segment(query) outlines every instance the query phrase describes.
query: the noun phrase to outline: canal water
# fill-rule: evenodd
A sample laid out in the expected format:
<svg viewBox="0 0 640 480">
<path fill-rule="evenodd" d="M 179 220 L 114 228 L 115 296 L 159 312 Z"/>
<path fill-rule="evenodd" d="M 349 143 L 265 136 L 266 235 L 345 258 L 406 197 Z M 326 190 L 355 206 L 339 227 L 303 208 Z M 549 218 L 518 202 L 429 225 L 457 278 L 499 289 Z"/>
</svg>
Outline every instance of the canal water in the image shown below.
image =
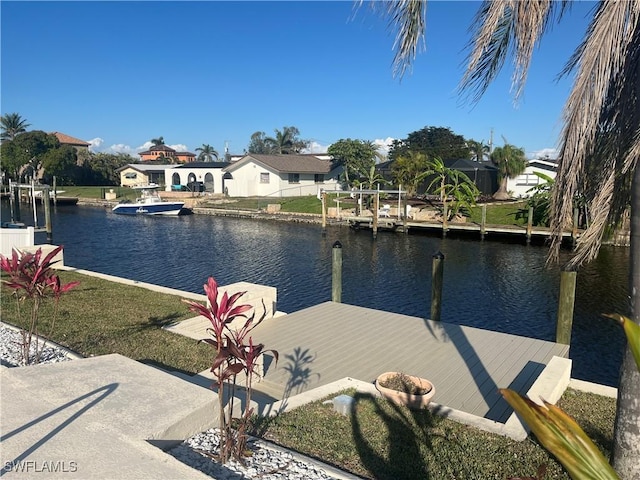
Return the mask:
<svg viewBox="0 0 640 480">
<path fill-rule="evenodd" d="M 442 321 L 554 341 L 559 287 L 559 269 L 545 267 L 546 247 L 526 246 L 521 238 L 517 243 L 472 239 L 441 238 L 433 235 L 380 232 L 376 241 L 367 230 L 355 231 L 345 227 L 328 227 L 324 235 L 319 225 L 193 215 L 170 218 L 116 215 L 101 207 L 58 207 L 52 213 L 53 243 L 64 246 L 65 265 L 203 294 L 203 285 L 211 275 L 222 285 L 244 281 L 277 287 L 279 311 L 293 312 L 331 299 L 331 261 L 334 242 L 341 241 L 343 256 L 343 303 L 427 318 L 430 314 L 432 256 L 437 252 L 445 254 Z M 572 376 L 616 387 L 624 343 L 621 329 L 611 321 L 600 317 L 602 313 L 629 313 L 628 286 L 629 248 L 604 247 L 596 260 L 578 272 L 575 311 L 570 355 L 574 362 Z M 37 242 L 46 243 L 45 234 L 37 234 Z M 7 218 L 7 205 L 3 203 L 2 219 Z M 32 217 L 23 210 L 22 220 Z"/>
</svg>

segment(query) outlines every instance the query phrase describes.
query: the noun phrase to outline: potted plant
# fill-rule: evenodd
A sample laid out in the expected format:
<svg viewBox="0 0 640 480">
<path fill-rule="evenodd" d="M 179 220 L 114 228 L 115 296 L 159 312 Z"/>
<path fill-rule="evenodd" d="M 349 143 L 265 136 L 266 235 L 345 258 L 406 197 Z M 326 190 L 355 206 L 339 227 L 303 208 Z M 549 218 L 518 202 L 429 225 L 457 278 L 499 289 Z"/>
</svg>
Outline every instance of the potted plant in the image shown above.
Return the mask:
<svg viewBox="0 0 640 480">
<path fill-rule="evenodd" d="M 433 384 L 427 380 L 416 376 L 409 375 L 399 372 L 385 372 L 376 379 L 375 385 L 382 397 L 400 406 L 406 406 L 411 409 L 421 409 L 427 406 L 435 394 L 435 388 Z"/>
</svg>

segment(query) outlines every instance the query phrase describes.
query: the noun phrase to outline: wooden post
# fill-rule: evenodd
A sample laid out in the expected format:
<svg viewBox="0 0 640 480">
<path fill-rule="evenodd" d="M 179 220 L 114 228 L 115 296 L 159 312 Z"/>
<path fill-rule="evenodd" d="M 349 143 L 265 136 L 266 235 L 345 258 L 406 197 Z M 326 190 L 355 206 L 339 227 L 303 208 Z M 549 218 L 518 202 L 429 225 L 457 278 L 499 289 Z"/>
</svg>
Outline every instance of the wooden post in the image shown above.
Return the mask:
<svg viewBox="0 0 640 480">
<path fill-rule="evenodd" d="M 442 296 L 443 280 L 443 269 L 444 255 L 439 251 L 433 255 L 432 268 L 432 283 L 431 306 L 431 320 L 440 321 L 441 317 Z"/>
<path fill-rule="evenodd" d="M 484 240 L 486 233 L 486 221 L 487 205 L 483 203 L 482 207 L 481 226 L 481 232 L 480 230 L 481 236 L 481 240 Z"/>
<path fill-rule="evenodd" d="M 443 238 L 445 238 L 447 234 L 448 226 L 448 208 L 446 200 L 443 203 L 443 221 L 442 225 L 443 231 Z"/>
<path fill-rule="evenodd" d="M 57 180 L 56 176 L 53 176 L 53 195 L 54 205 L 57 205 Z"/>
<path fill-rule="evenodd" d="M 42 192 L 42 200 L 44 209 L 45 219 L 45 227 L 47 239 L 49 243 L 52 241 L 52 233 L 51 214 L 51 210 L 49 190 L 50 189 L 46 188 Z"/>
<path fill-rule="evenodd" d="M 378 223 L 379 205 L 379 193 L 376 193 L 374 199 L 373 218 L 372 229 L 373 235 L 373 239 L 377 238 Z"/>
<path fill-rule="evenodd" d="M 321 196 L 322 216 L 322 231 L 326 230 L 326 194 L 323 189 L 321 192 Z"/>
<path fill-rule="evenodd" d="M 337 240 L 333 245 L 332 254 L 332 301 L 334 302 L 341 303 L 342 281 L 342 244 Z"/>
<path fill-rule="evenodd" d="M 403 217 L 403 232 L 408 235 L 408 213 L 407 209 L 408 205 L 407 196 L 405 195 L 402 200 L 402 212 L 401 210 Z M 401 187 L 400 185 L 398 194 L 400 199 L 401 198 Z"/>
<path fill-rule="evenodd" d="M 20 201 L 20 190 L 17 184 L 10 184 L 10 194 L 11 214 L 11 218 L 12 222 L 21 222 Z"/>
<path fill-rule="evenodd" d="M 559 300 L 557 321 L 556 342 L 561 344 L 570 345 L 574 309 L 576 280 L 577 271 L 561 270 L 560 283 Z"/>
<path fill-rule="evenodd" d="M 531 205 L 528 210 L 527 226 L 526 235 L 526 241 L 527 245 L 529 245 L 531 241 L 532 230 L 533 216 L 533 208 Z"/>
</svg>

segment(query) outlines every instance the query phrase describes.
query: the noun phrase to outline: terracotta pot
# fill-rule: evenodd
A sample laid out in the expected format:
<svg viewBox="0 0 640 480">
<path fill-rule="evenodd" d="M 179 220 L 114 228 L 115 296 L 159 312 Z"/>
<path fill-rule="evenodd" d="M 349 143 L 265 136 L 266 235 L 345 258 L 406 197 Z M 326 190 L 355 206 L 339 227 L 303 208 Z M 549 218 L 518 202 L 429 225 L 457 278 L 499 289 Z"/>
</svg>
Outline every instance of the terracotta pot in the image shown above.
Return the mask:
<svg viewBox="0 0 640 480">
<path fill-rule="evenodd" d="M 416 410 L 421 409 L 427 406 L 435 394 L 435 388 L 432 383 L 425 379 L 410 375 L 404 375 L 416 385 L 427 391 L 423 394 L 411 394 L 385 387 L 380 385 L 390 378 L 400 373 L 398 372 L 385 372 L 376 379 L 375 385 L 381 396 L 397 405 L 404 406 Z"/>
</svg>

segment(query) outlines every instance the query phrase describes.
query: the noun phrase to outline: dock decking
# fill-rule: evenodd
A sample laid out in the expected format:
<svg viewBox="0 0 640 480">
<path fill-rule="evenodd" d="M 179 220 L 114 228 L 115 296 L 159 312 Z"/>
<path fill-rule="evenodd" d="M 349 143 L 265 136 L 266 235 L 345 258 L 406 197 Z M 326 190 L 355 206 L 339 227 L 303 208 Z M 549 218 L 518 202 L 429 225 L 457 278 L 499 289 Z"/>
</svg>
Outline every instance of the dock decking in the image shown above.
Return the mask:
<svg viewBox="0 0 640 480">
<path fill-rule="evenodd" d="M 334 302 L 326 302 L 286 315 L 267 319 L 253 331 L 254 342 L 263 343 L 267 349 L 276 349 L 280 356 L 278 364 L 265 359 L 265 381 L 253 385 L 256 389 L 279 399 L 299 394 L 348 377 L 372 383 L 379 374 L 388 371 L 399 371 L 429 379 L 435 385 L 436 393 L 433 401 L 440 405 L 486 419 L 504 423 L 513 412 L 497 390 L 506 387 L 526 393 L 553 357 L 568 357 L 569 346 L 556 343 L 381 311 Z M 196 338 L 206 338 L 207 319 L 199 317 L 174 326 L 170 330 Z"/>
<path fill-rule="evenodd" d="M 496 235 L 508 235 L 524 237 L 528 239 L 535 238 L 548 239 L 551 234 L 551 229 L 547 227 L 530 226 L 481 224 L 474 222 L 449 222 L 445 223 L 437 221 L 406 221 L 391 217 L 378 217 L 377 228 L 396 231 L 404 231 L 417 230 L 441 232 L 445 234 L 449 232 L 474 233 L 481 237 Z M 355 228 L 373 228 L 373 216 L 353 216 L 343 218 L 349 225 Z M 574 241 L 581 235 L 581 230 L 566 230 L 562 232 L 563 238 Z"/>
</svg>

